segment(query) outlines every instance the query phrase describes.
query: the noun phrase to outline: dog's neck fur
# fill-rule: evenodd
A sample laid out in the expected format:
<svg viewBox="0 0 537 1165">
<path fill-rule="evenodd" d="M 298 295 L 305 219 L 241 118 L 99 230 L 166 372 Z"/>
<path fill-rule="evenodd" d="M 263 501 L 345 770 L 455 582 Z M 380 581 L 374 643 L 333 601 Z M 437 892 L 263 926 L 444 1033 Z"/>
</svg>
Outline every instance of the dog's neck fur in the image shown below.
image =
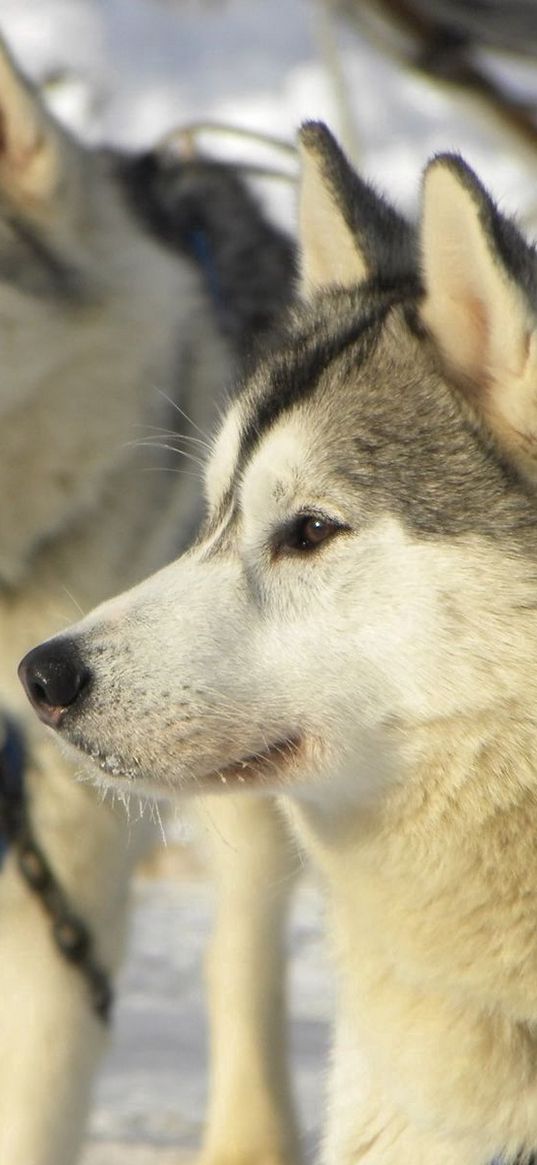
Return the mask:
<svg viewBox="0 0 537 1165">
<path fill-rule="evenodd" d="M 471 719 L 459 718 L 411 730 L 397 729 L 403 777 L 381 809 L 345 815 L 339 826 L 310 806 L 296 810 L 307 845 L 336 889 L 332 905 L 336 959 L 342 973 L 343 1025 L 376 1068 L 395 1106 L 415 1117 L 418 1128 L 428 1112 L 436 1115 L 437 1127 L 460 1128 L 460 1161 L 485 1161 L 501 1152 L 516 1155 L 525 1119 L 528 1147 L 537 1144 L 535 1060 L 537 1053 L 537 931 L 536 870 L 537 798 L 535 786 L 537 723 L 529 713 L 512 707 Z M 464 1145 L 464 1113 L 470 1127 L 489 1128 L 490 1077 L 499 1081 L 495 1125 L 503 1130 L 497 1144 Z M 480 1063 L 487 1086 L 481 1095 L 475 1065 Z M 340 1143 L 329 1146 L 329 1161 L 341 1156 Z M 397 1064 L 392 1063 L 392 1047 L 398 1046 Z"/>
</svg>

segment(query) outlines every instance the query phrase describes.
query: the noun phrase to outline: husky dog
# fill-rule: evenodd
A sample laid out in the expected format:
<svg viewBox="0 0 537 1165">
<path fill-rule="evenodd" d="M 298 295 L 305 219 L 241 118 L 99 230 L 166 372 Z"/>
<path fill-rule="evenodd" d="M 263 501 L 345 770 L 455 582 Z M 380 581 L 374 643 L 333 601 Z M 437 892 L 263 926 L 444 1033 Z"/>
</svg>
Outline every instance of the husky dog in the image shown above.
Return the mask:
<svg viewBox="0 0 537 1165">
<path fill-rule="evenodd" d="M 72 619 L 73 600 L 85 610 L 173 558 L 194 530 L 197 483 L 163 448 L 185 443 L 169 429 L 191 436 L 186 450 L 199 449 L 200 430 L 210 428 L 220 395 L 238 359 L 270 325 L 293 285 L 291 246 L 266 223 L 241 184 L 228 169 L 202 162 L 181 165 L 154 154 L 128 158 L 114 152 L 86 150 L 55 122 L 2 46 L 0 53 L 0 349 L 2 358 L 0 488 L 0 708 L 23 728 L 28 756 L 27 813 L 35 837 L 69 905 L 90 933 L 97 965 L 111 976 L 120 958 L 129 874 L 144 840 L 119 812 L 99 803 L 93 790 L 72 781 L 73 770 L 30 716 L 16 679 L 17 659 L 37 639 L 61 630 Z M 290 863 L 286 834 L 275 809 L 268 802 L 255 812 L 241 801 L 207 840 L 221 890 L 211 968 L 214 1059 L 212 1099 L 205 1154 L 207 1160 L 290 1159 L 292 1121 L 281 1082 L 285 1074 L 268 1007 L 280 999 L 278 943 L 267 956 L 265 937 L 273 932 L 284 891 L 271 893 L 263 906 L 262 878 L 279 885 Z M 92 1075 L 106 1029 L 91 1005 L 86 980 L 58 953 L 50 918 L 21 875 L 16 847 L 9 850 L 0 875 L 0 1159 L 4 1165 L 72 1165 L 80 1139 Z M 254 1081 L 258 1099 L 242 1121 L 244 1075 Z M 141 438 L 164 446 L 157 454 L 139 446 Z M 227 1055 L 230 1022 L 234 1022 L 234 1058 Z"/>
<path fill-rule="evenodd" d="M 300 212 L 304 307 L 296 311 L 279 348 L 262 362 L 228 411 L 206 473 L 209 514 L 198 542 L 179 561 L 96 611 L 68 632 L 35 649 L 21 665 L 22 679 L 40 718 L 83 754 L 95 755 L 119 788 L 243 792 L 280 796 L 327 883 L 341 992 L 325 1159 L 332 1165 L 478 1165 L 531 1152 L 537 1145 L 537 670 L 537 456 L 537 270 L 535 253 L 497 209 L 471 169 L 458 156 L 438 156 L 426 168 L 418 233 L 354 174 L 325 126 L 310 123 L 302 132 L 303 169 Z"/>
</svg>

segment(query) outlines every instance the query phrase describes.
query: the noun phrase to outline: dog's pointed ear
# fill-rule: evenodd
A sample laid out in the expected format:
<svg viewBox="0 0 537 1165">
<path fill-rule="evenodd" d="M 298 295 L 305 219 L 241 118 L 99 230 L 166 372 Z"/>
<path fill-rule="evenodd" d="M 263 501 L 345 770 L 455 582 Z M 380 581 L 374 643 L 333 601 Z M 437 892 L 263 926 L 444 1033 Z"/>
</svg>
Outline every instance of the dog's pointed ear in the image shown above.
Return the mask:
<svg viewBox="0 0 537 1165">
<path fill-rule="evenodd" d="M 525 242 L 515 224 L 501 214 L 471 169 L 458 156 L 446 155 L 435 158 L 425 171 L 421 223 L 421 261 L 425 293 L 421 308 L 422 320 L 437 346 L 448 373 L 452 374 L 509 458 L 537 484 L 537 264 L 534 249 Z"/>
<path fill-rule="evenodd" d="M 335 286 L 350 288 L 369 280 L 377 280 L 386 285 L 400 277 L 414 274 L 416 267 L 414 232 L 407 222 L 356 174 L 332 135 L 324 124 L 312 122 L 304 125 L 300 131 L 301 177 L 299 204 L 299 226 L 302 293 L 307 300 L 320 289 Z"/>
<path fill-rule="evenodd" d="M 39 210 L 55 193 L 61 174 L 61 156 L 62 144 L 67 137 L 46 110 L 35 88 L 20 72 L 4 41 L 0 37 L 0 188 L 8 198 Z"/>
</svg>

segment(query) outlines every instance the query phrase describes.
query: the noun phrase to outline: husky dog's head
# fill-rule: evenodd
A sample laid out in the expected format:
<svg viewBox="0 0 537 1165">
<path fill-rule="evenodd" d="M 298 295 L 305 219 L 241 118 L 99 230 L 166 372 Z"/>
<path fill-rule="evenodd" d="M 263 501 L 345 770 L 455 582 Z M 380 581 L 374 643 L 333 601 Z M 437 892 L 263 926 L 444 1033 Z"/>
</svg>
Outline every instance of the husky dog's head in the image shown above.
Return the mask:
<svg viewBox="0 0 537 1165">
<path fill-rule="evenodd" d="M 456 156 L 437 157 L 425 172 L 421 216 L 417 233 L 355 175 L 325 127 L 311 123 L 301 131 L 303 166 L 300 212 L 304 306 L 295 313 L 277 351 L 262 364 L 231 405 L 207 469 L 208 516 L 202 534 L 187 555 L 143 584 L 97 610 L 70 632 L 35 650 L 21 665 L 22 678 L 40 716 L 113 778 L 188 791 L 242 787 L 326 798 L 337 788 L 339 803 L 374 798 L 394 774 L 400 730 L 511 707 L 514 715 L 534 714 L 537 619 L 537 439 L 536 266 L 533 252 L 497 210 L 471 170 Z"/>
<path fill-rule="evenodd" d="M 173 293 L 178 290 L 172 263 L 163 259 L 153 280 L 156 263 L 148 232 L 136 231 L 116 173 L 114 153 L 84 147 L 65 130 L 44 106 L 37 91 L 19 71 L 5 44 L 0 41 L 0 349 L 2 353 L 2 387 L 0 393 L 0 420 L 13 405 L 20 408 L 37 392 L 50 392 L 50 382 L 78 375 L 86 375 L 90 360 L 96 367 L 95 378 L 104 377 L 104 359 L 110 360 L 114 323 L 123 333 L 114 343 L 123 345 L 125 364 L 130 364 L 129 344 L 136 348 L 136 328 L 155 332 L 154 350 L 148 362 L 148 376 L 155 371 L 157 345 L 166 340 L 164 321 L 174 321 Z M 152 279 L 152 303 L 147 307 L 142 291 Z"/>
</svg>

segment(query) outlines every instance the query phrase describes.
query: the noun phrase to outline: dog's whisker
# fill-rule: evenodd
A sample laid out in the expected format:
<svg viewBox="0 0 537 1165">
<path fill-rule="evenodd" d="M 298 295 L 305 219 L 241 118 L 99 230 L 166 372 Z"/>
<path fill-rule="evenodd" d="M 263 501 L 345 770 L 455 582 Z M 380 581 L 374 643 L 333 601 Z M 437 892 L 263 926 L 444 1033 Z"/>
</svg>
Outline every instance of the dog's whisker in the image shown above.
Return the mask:
<svg viewBox="0 0 537 1165">
<path fill-rule="evenodd" d="M 141 468 L 141 472 L 146 473 L 165 473 L 179 475 L 183 477 L 188 477 L 199 483 L 203 481 L 203 475 L 199 473 L 195 473 L 183 468 L 177 468 L 170 466 L 145 466 Z"/>
<path fill-rule="evenodd" d="M 166 832 L 163 824 L 158 801 L 154 800 L 151 807 L 152 811 L 152 820 L 158 824 L 162 842 L 165 847 L 168 843 Z"/>
<path fill-rule="evenodd" d="M 157 448 L 162 447 L 162 442 L 166 442 L 174 445 L 181 445 L 185 443 L 189 445 L 194 445 L 202 449 L 206 449 L 211 453 L 212 447 L 208 443 L 199 438 L 180 433 L 172 430 L 160 430 L 156 429 L 152 432 L 146 433 L 142 436 L 124 444 L 123 448 L 138 448 L 148 444 L 155 443 Z"/>
<path fill-rule="evenodd" d="M 134 443 L 129 443 L 129 447 L 144 448 L 150 448 L 162 451 L 172 452 L 177 455 L 193 462 L 202 468 L 205 468 L 205 461 L 186 450 L 179 449 L 168 442 L 160 442 L 153 440 L 142 440 Z"/>
<path fill-rule="evenodd" d="M 160 437 L 164 439 L 183 441 L 198 445 L 212 453 L 213 446 L 210 442 L 201 438 L 173 429 L 168 429 L 156 426 L 146 425 L 134 426 L 142 428 L 149 438 L 154 437 Z M 135 446 L 138 442 L 134 441 L 131 443 Z"/>
<path fill-rule="evenodd" d="M 65 584 L 61 585 L 63 590 L 69 599 L 73 604 L 78 614 L 83 618 L 87 613 Z"/>
<path fill-rule="evenodd" d="M 160 388 L 156 387 L 157 393 L 177 412 L 186 420 L 188 424 L 192 426 L 206 441 L 210 442 L 210 435 L 197 424 L 192 417 L 181 408 L 182 407 Z"/>
</svg>

